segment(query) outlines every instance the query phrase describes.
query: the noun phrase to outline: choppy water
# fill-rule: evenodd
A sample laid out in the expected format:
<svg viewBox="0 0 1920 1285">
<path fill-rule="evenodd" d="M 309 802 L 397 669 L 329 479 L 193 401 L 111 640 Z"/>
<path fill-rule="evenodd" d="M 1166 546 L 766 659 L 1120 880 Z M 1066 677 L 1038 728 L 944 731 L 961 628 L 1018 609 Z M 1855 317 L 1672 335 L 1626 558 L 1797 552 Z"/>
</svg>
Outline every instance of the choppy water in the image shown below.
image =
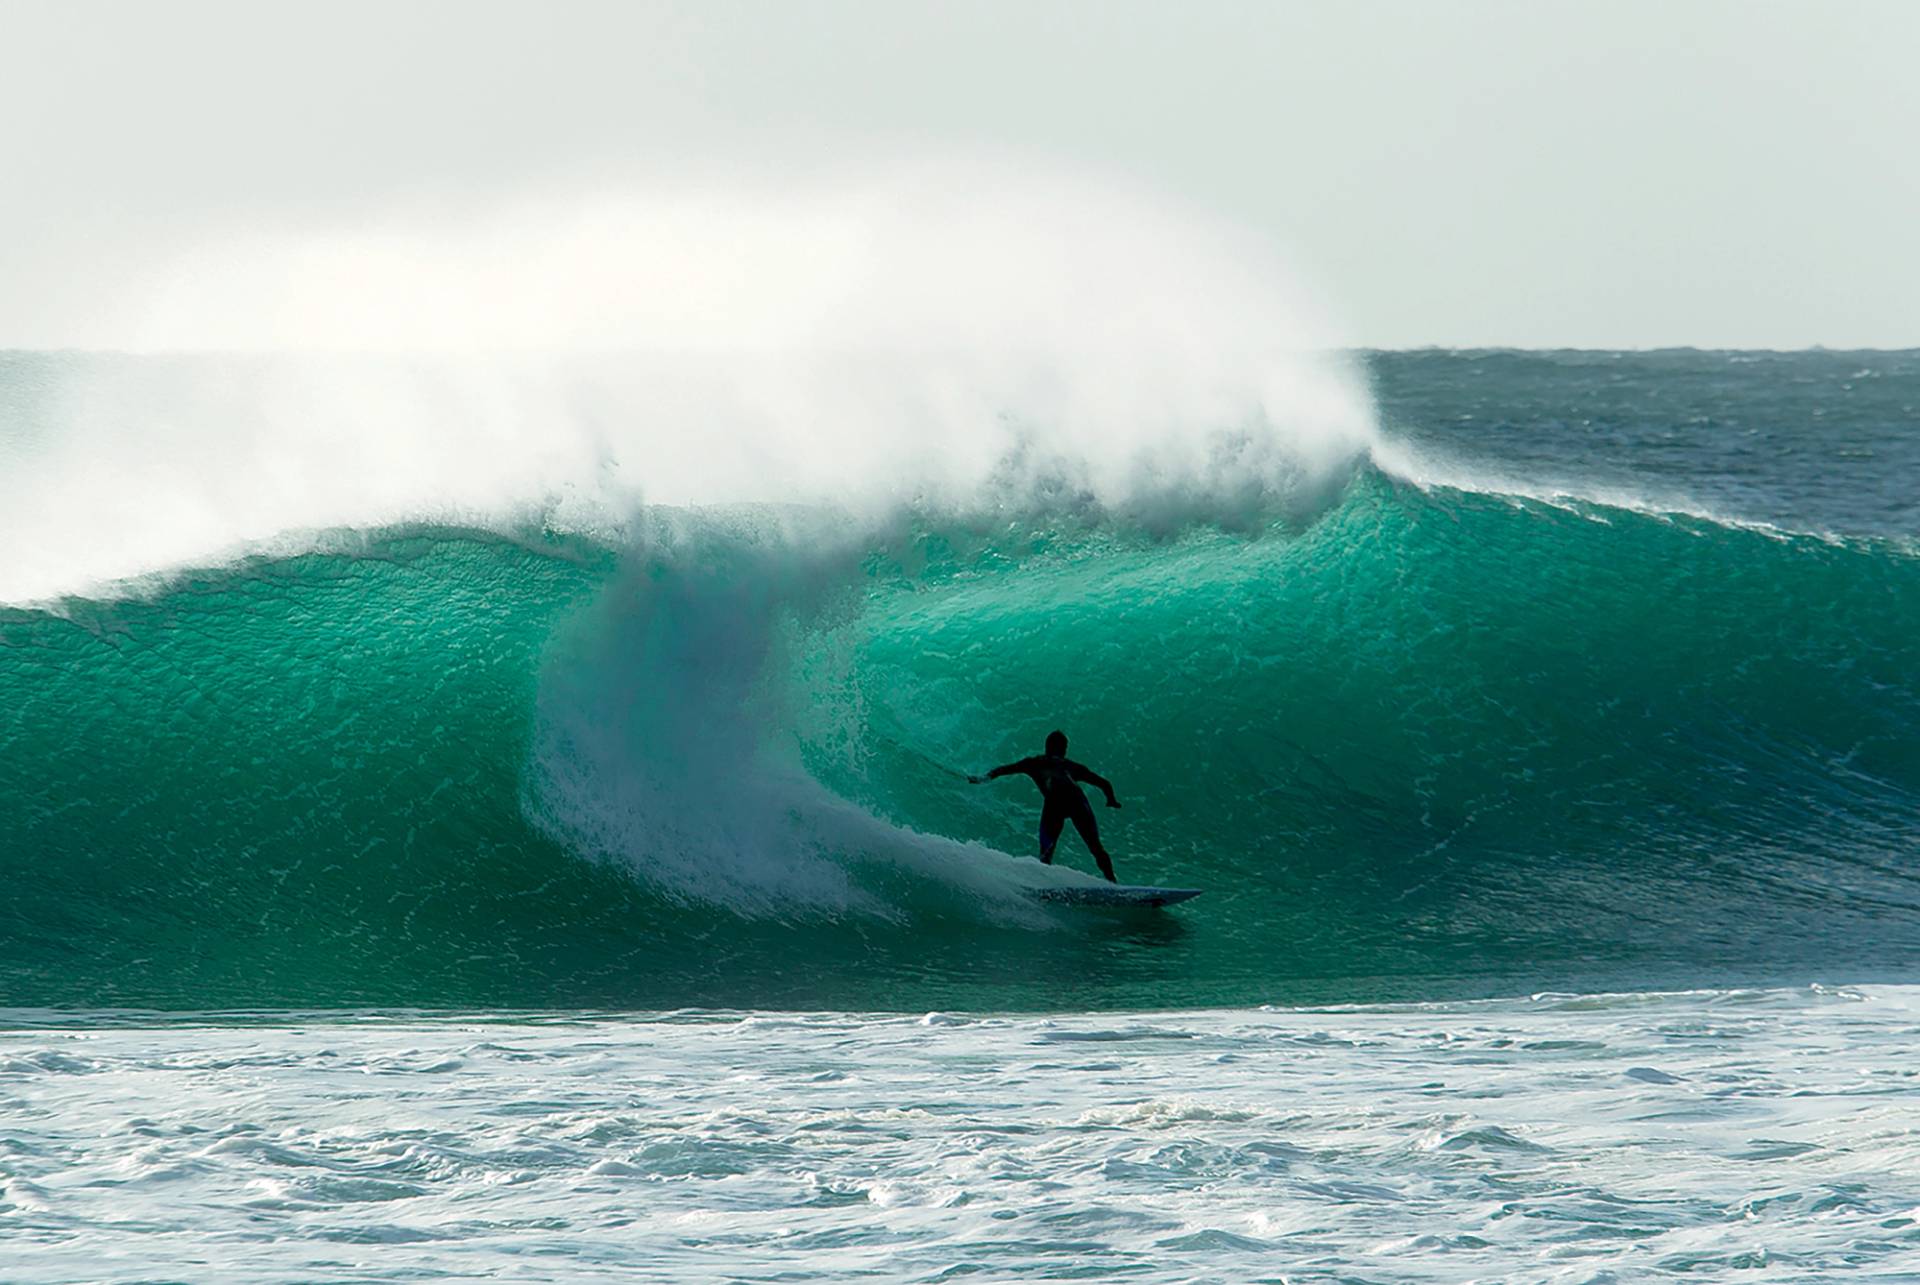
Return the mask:
<svg viewBox="0 0 1920 1285">
<path fill-rule="evenodd" d="M 1920 1272 L 1920 1103 L 1911 1051 L 1920 1032 L 1920 989 L 1814 988 L 1354 1008 L 1034 1016 L 678 1015 L 659 1017 L 221 1019 L 216 1024 L 101 1021 L 0 1033 L 0 1229 L 11 1281 L 841 1280 L 1057 1279 L 1335 1281 L 1913 1280 Z"/>
</svg>

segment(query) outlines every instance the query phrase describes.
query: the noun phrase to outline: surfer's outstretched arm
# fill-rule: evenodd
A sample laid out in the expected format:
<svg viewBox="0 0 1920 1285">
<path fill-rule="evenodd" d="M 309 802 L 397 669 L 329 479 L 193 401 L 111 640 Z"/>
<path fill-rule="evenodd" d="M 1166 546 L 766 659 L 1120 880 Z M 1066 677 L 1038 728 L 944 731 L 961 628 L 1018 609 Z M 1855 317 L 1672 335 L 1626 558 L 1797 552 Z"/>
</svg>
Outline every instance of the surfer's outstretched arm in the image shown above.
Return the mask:
<svg viewBox="0 0 1920 1285">
<path fill-rule="evenodd" d="M 1023 759 L 1012 763 L 999 766 L 991 769 L 983 776 L 969 776 L 970 783 L 979 784 L 1008 775 L 1027 773 L 1028 767 L 1028 760 Z"/>
<path fill-rule="evenodd" d="M 1069 762 L 1068 769 L 1075 780 L 1094 786 L 1103 792 L 1106 798 L 1107 806 L 1117 808 L 1121 806 L 1109 781 L 1081 764 Z"/>
</svg>

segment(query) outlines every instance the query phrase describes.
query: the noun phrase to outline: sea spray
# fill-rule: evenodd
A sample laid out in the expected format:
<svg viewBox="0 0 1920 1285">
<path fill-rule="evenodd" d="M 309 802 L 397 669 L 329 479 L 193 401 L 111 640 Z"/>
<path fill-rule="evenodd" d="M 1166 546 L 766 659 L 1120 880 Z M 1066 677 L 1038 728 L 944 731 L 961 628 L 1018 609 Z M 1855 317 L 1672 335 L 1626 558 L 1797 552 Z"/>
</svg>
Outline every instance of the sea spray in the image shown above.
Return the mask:
<svg viewBox="0 0 1920 1285">
<path fill-rule="evenodd" d="M 816 627 L 827 613 L 852 614 L 865 544 L 851 543 L 846 525 L 814 514 L 758 511 L 656 515 L 595 604 L 560 631 L 545 661 L 525 803 L 529 818 L 573 850 L 611 863 L 666 897 L 748 916 L 802 919 L 851 913 L 898 920 L 910 906 L 861 885 L 895 866 L 1011 904 L 1023 872 L 1002 853 L 888 825 L 823 788 L 805 772 L 791 742 L 780 677 L 793 635 Z"/>
<path fill-rule="evenodd" d="M 1015 499 L 1128 511 L 1166 527 L 1297 502 L 1322 507 L 1375 438 L 1365 387 L 1276 256 L 1256 237 L 1114 183 L 969 160 L 778 186 L 739 181 L 640 191 L 578 193 L 438 218 L 414 214 L 352 226 L 239 232 L 158 269 L 128 291 L 122 320 L 101 341 L 147 355 L 62 354 L 9 365 L 10 421 L 0 433 L 0 601 L 42 601 L 176 569 L 324 545 L 334 531 L 428 521 L 513 532 L 534 524 L 617 542 L 640 504 L 816 504 L 878 521 L 905 505 L 956 513 Z"/>
</svg>

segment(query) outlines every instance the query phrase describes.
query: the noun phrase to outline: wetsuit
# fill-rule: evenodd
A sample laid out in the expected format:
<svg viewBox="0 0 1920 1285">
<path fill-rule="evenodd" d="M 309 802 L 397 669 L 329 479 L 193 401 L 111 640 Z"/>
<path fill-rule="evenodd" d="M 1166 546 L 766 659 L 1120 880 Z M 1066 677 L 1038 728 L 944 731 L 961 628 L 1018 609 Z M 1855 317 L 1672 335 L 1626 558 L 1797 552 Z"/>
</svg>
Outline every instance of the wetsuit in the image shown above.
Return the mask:
<svg viewBox="0 0 1920 1285">
<path fill-rule="evenodd" d="M 1100 841 L 1094 812 L 1076 782 L 1091 784 L 1105 793 L 1109 805 L 1118 806 L 1111 782 L 1078 763 L 1060 756 L 1034 756 L 992 769 L 987 775 L 988 780 L 1018 773 L 1026 775 L 1033 780 L 1043 796 L 1043 808 L 1039 828 L 1040 860 L 1051 865 L 1056 844 L 1066 822 L 1071 820 L 1106 878 L 1111 882 L 1117 882 L 1110 858 Z"/>
</svg>

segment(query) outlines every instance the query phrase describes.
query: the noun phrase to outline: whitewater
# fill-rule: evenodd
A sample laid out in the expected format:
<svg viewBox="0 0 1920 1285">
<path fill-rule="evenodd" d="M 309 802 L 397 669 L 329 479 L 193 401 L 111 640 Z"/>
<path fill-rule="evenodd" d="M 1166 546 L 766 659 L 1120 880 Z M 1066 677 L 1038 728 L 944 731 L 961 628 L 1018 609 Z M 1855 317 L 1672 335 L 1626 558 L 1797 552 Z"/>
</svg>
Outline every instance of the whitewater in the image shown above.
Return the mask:
<svg viewBox="0 0 1920 1285">
<path fill-rule="evenodd" d="M 1148 198 L 1049 179 L 956 183 L 923 177 L 882 187 L 584 202 L 459 225 L 230 241 L 134 290 L 115 350 L 0 354 L 0 1215 L 14 1280 L 515 1278 L 1058 1275 L 1290 1280 L 1913 1275 L 1910 1081 L 1920 799 L 1919 354 L 1356 352 L 1337 347 L 1268 249 Z M 1123 880 L 1208 888 L 1180 911 L 1117 915 L 1036 904 L 1035 885 L 1091 878 L 1072 837 L 1051 872 L 1031 860 L 1034 799 L 963 776 L 1028 753 L 1057 725 L 1127 803 L 1101 820 Z"/>
<path fill-rule="evenodd" d="M 166 1025 L 105 1015 L 83 1029 L 27 1027 L 0 1034 L 9 1115 L 32 1144 L 10 1150 L 0 1201 L 12 1280 L 812 1280 L 1070 1279 L 1308 1281 L 1911 1279 L 1920 1262 L 1911 1048 L 1920 991 L 1897 987 L 1533 998 L 1475 1004 L 1093 1015 L 560 1014 L 342 1020 L 303 1013 Z"/>
</svg>

